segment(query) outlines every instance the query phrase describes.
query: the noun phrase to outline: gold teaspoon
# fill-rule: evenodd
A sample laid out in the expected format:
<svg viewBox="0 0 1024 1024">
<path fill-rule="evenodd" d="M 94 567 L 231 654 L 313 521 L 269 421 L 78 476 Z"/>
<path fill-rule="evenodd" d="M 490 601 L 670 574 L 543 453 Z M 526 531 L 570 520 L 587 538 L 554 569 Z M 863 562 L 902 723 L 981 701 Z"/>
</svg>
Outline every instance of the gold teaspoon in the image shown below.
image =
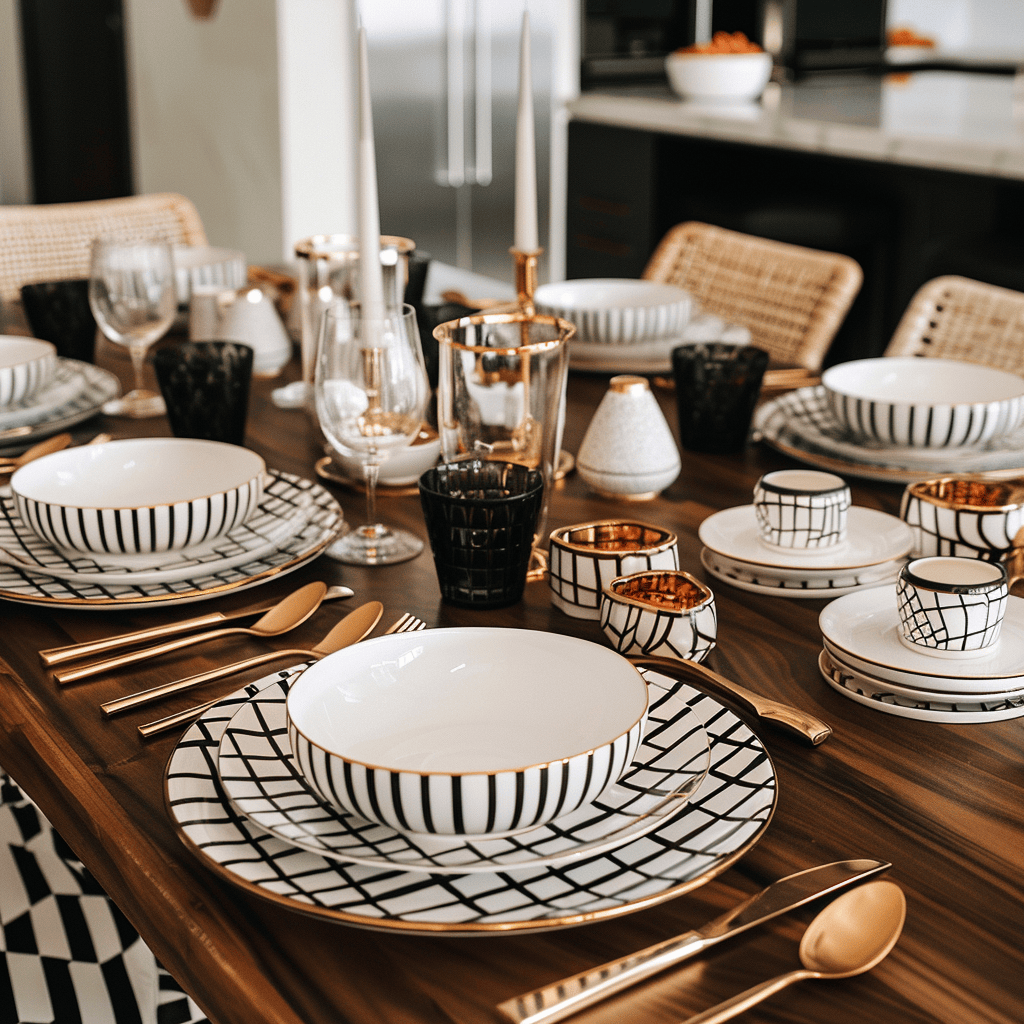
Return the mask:
<svg viewBox="0 0 1024 1024">
<path fill-rule="evenodd" d="M 319 581 L 305 585 L 284 598 L 250 627 L 231 627 L 212 630 L 123 654 L 115 657 L 55 673 L 54 678 L 61 684 L 74 682 L 210 640 L 237 635 L 268 637 L 283 634 L 298 626 L 312 615 L 320 605 L 327 591 L 327 585 Z"/>
<path fill-rule="evenodd" d="M 31 462 L 42 457 L 64 449 L 72 442 L 71 433 L 60 433 L 45 439 L 30 447 L 18 457 L 3 461 L 0 465 L 0 473 L 12 473 Z"/>
<path fill-rule="evenodd" d="M 875 881 L 863 885 L 835 899 L 812 920 L 800 942 L 799 956 L 804 969 L 792 971 L 765 982 L 686 1020 L 683 1024 L 716 1024 L 728 1020 L 795 982 L 810 979 L 841 979 L 864 973 L 878 964 L 894 947 L 902 931 L 906 910 L 905 896 L 899 886 L 889 881 Z"/>
</svg>

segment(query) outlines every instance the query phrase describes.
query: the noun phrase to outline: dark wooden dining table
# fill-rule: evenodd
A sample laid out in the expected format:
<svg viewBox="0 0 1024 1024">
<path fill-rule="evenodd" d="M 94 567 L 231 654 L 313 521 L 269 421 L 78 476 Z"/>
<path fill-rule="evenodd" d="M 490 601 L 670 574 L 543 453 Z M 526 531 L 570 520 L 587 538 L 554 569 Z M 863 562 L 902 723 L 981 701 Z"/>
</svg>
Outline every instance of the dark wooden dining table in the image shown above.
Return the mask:
<svg viewBox="0 0 1024 1024">
<path fill-rule="evenodd" d="M 194 692 L 108 720 L 99 714 L 102 701 L 273 648 L 312 646 L 342 613 L 364 601 L 381 600 L 386 610 L 378 631 L 407 611 L 434 627 L 499 625 L 562 633 L 604 644 L 598 622 L 570 617 L 550 605 L 547 583 L 530 583 L 520 604 L 494 611 L 460 609 L 441 602 L 429 549 L 413 561 L 389 567 L 353 568 L 323 557 L 260 588 L 185 607 L 111 612 L 66 610 L 0 601 L 0 763 L 33 798 L 168 968 L 217 1024 L 497 1024 L 497 1003 L 698 926 L 778 877 L 816 864 L 858 856 L 892 862 L 887 876 L 905 891 L 908 908 L 904 932 L 892 953 L 867 976 L 793 986 L 744 1015 L 755 1022 L 1014 1024 L 1024 1019 L 1024 730 L 1021 720 L 959 725 L 897 718 L 853 702 L 828 688 L 818 673 L 820 600 L 790 599 L 739 590 L 706 574 L 699 561 L 698 526 L 714 511 L 748 503 L 758 475 L 793 463 L 767 447 L 752 444 L 740 455 L 683 454 L 680 477 L 655 500 L 632 504 L 599 497 L 573 472 L 553 490 L 548 527 L 627 516 L 676 531 L 682 566 L 712 586 L 719 611 L 718 644 L 706 664 L 758 693 L 806 709 L 832 726 L 834 734 L 817 748 L 743 715 L 770 752 L 778 783 L 777 807 L 760 840 L 734 865 L 691 892 L 630 914 L 539 934 L 488 934 L 451 937 L 366 929 L 318 918 L 255 895 L 216 873 L 181 840 L 164 801 L 164 770 L 183 729 L 144 742 L 138 724 L 198 702 Z M 72 686 L 58 687 L 39 661 L 38 650 L 288 593 L 314 579 L 351 586 L 354 599 L 322 607 L 309 621 L 284 638 L 224 641 Z M 798 966 L 797 943 L 819 905 L 811 905 L 728 941 L 695 959 L 577 1015 L 579 1023 L 675 1024 L 754 983 Z M 271 466 L 312 478 L 324 441 L 308 412 L 275 408 L 270 392 L 298 371 L 291 365 L 282 378 L 254 381 L 247 441 Z M 608 384 L 607 376 L 570 374 L 564 448 L 574 453 Z M 426 536 L 416 494 L 384 494 L 378 503 L 381 517 Z M 75 430 L 80 441 L 103 429 L 118 437 L 170 434 L 166 422 L 97 419 Z M 897 513 L 901 486 L 851 480 L 855 503 Z M 351 523 L 364 517 L 364 496 L 355 488 L 329 484 Z M 266 670 L 207 686 L 203 698 L 228 693 Z M 674 395 L 656 392 L 674 429 Z M 111 365 L 126 376 L 127 364 L 108 352 Z"/>
</svg>

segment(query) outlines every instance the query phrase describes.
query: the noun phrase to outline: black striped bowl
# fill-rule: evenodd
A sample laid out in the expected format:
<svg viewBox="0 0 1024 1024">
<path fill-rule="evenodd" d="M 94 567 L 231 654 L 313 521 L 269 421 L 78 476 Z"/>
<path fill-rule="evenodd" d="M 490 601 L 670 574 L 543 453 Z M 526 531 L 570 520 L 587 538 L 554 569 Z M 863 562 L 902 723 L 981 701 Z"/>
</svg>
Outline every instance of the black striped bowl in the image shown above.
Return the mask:
<svg viewBox="0 0 1024 1024">
<path fill-rule="evenodd" d="M 18 336 L 0 336 L 0 409 L 29 399 L 53 378 L 57 365 L 56 347 L 49 342 Z"/>
<path fill-rule="evenodd" d="M 12 475 L 11 486 L 19 516 L 43 540 L 59 548 L 102 554 L 127 555 L 156 553 L 191 547 L 213 541 L 245 521 L 255 512 L 261 500 L 266 469 L 262 458 L 247 449 L 219 442 L 179 438 L 142 438 L 72 448 L 32 461 Z"/>
<path fill-rule="evenodd" d="M 609 649 L 577 638 L 527 630 L 475 627 L 392 634 L 354 645 L 309 667 L 291 688 L 287 700 L 289 738 L 296 763 L 311 786 L 329 803 L 347 812 L 410 834 L 497 836 L 523 831 L 549 822 L 597 798 L 632 762 L 642 738 L 647 716 L 647 686 L 633 665 Z"/>
<path fill-rule="evenodd" d="M 821 376 L 829 408 L 838 423 L 858 439 L 881 445 L 920 448 L 945 448 L 978 446 L 996 440 L 1016 429 L 1024 420 L 1024 377 L 990 367 L 954 360 L 913 357 L 884 357 L 847 362 L 831 367 Z"/>
</svg>

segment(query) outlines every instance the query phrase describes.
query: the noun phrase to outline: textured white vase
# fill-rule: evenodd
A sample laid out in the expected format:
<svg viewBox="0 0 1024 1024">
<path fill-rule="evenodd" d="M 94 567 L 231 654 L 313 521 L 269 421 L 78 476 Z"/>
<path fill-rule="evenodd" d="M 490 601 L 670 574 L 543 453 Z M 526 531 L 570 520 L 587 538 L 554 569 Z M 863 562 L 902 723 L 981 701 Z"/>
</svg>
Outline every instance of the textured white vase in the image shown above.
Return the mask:
<svg viewBox="0 0 1024 1024">
<path fill-rule="evenodd" d="M 599 494 L 629 500 L 649 500 L 677 479 L 681 466 L 678 448 L 667 422 L 644 377 L 625 375 L 613 378 L 588 427 L 577 456 L 577 469 L 584 481 Z"/>
</svg>

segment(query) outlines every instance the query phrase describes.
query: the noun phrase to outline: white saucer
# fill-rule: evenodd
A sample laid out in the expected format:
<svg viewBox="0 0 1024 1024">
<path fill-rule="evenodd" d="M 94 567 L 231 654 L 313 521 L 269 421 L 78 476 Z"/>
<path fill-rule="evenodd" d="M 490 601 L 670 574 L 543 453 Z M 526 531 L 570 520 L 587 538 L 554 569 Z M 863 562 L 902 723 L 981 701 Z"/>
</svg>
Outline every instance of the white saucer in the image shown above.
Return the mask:
<svg viewBox="0 0 1024 1024">
<path fill-rule="evenodd" d="M 268 832 L 298 848 L 344 862 L 371 867 L 426 871 L 436 874 L 462 874 L 561 864 L 615 848 L 650 832 L 679 813 L 705 777 L 710 761 L 708 738 L 699 719 L 682 698 L 666 700 L 651 709 L 647 731 L 652 740 L 642 743 L 630 770 L 598 800 L 548 825 L 503 837 L 447 837 L 404 834 L 335 809 L 316 794 L 294 764 L 287 732 L 286 695 L 293 678 L 285 674 L 240 706 L 226 728 L 218 750 L 218 771 L 225 791 L 238 810 Z"/>
<path fill-rule="evenodd" d="M 917 701 L 933 701 L 937 699 L 949 703 L 978 705 L 976 704 L 1006 701 L 1024 696 L 1024 676 L 1019 677 L 1012 686 L 1001 689 L 990 685 L 983 691 L 957 690 L 947 690 L 939 691 L 929 685 L 926 679 L 920 678 L 921 685 L 913 686 L 890 679 L 891 673 L 883 676 L 871 670 L 870 666 L 851 656 L 847 656 L 823 640 L 824 651 L 833 664 L 890 692 Z"/>
<path fill-rule="evenodd" d="M 975 704 L 932 701 L 920 701 L 903 697 L 845 667 L 832 664 L 827 652 L 823 650 L 819 656 L 819 669 L 827 684 L 848 699 L 891 715 L 918 720 L 954 724 L 967 724 L 1000 721 L 1024 716 L 1024 697 L 1008 701 Z"/>
<path fill-rule="evenodd" d="M 819 625 L 823 636 L 844 660 L 855 667 L 865 666 L 872 674 L 883 680 L 892 671 L 902 674 L 893 680 L 921 687 L 927 685 L 937 692 L 990 692 L 993 688 L 991 680 L 1016 680 L 1024 677 L 1024 598 L 1009 597 L 1000 637 L 991 654 L 971 660 L 948 661 L 911 650 L 900 642 L 895 586 L 881 586 L 849 594 L 830 603 L 819 615 Z"/>
<path fill-rule="evenodd" d="M 743 563 L 735 563 L 704 547 L 700 556 L 702 565 L 713 576 L 739 589 L 768 596 L 827 600 L 856 591 L 879 586 L 881 582 L 895 583 L 901 563 L 891 563 L 890 574 L 880 579 L 873 575 L 865 582 L 842 582 L 852 579 L 849 575 L 836 577 L 829 586 L 826 581 L 804 581 L 789 579 L 773 578 L 769 575 L 757 575 L 757 567 L 745 567 Z"/>
<path fill-rule="evenodd" d="M 795 555 L 766 547 L 759 540 L 754 505 L 746 505 L 726 509 L 708 516 L 700 525 L 698 535 L 702 543 L 712 552 L 751 566 L 795 569 L 805 572 L 809 570 L 852 570 L 889 562 L 907 555 L 913 546 L 913 534 L 909 526 L 898 517 L 870 508 L 856 506 L 849 509 L 847 535 L 845 544 L 821 552 Z"/>
</svg>

